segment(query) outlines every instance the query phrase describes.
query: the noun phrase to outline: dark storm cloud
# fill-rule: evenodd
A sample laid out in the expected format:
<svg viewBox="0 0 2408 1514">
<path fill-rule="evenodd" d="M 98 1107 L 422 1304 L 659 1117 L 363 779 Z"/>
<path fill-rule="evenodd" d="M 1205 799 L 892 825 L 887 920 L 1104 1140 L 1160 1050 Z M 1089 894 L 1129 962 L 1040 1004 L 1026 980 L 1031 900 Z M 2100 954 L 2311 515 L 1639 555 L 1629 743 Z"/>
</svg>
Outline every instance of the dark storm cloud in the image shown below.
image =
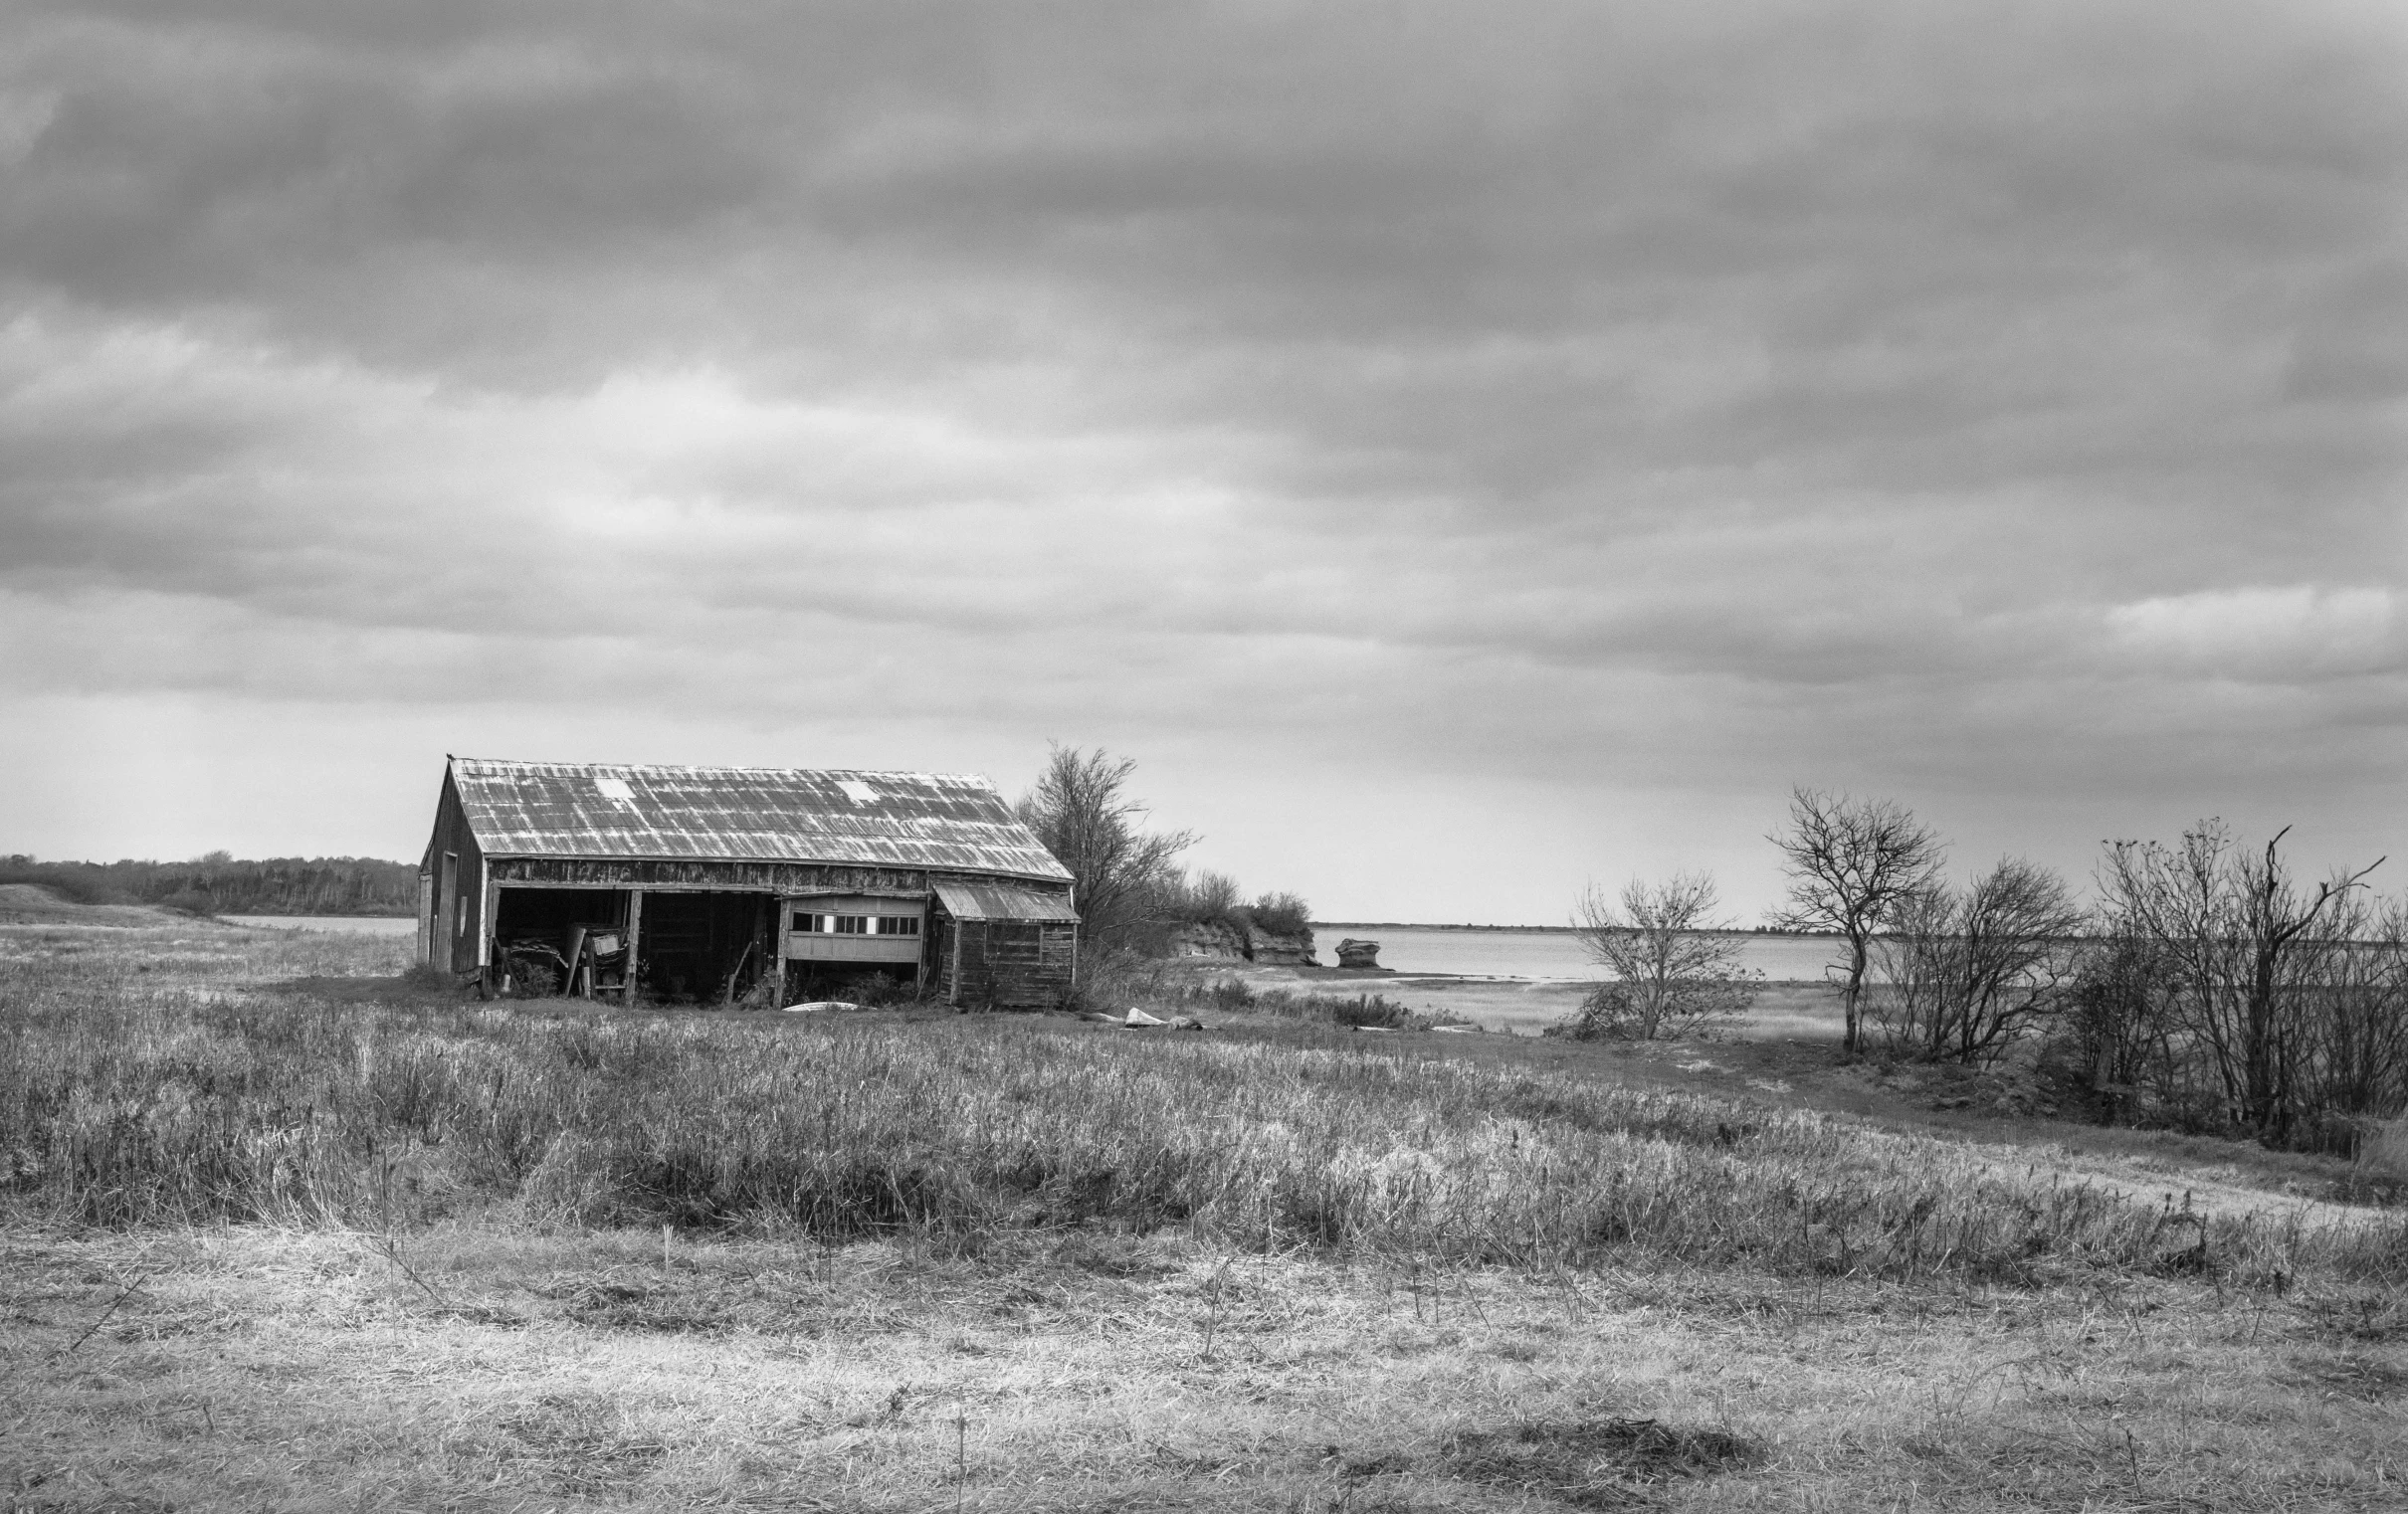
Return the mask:
<svg viewBox="0 0 2408 1514">
<path fill-rule="evenodd" d="M 1834 770 L 2017 791 L 2043 779 L 2105 788 L 2177 767 L 2302 773 L 2396 742 L 2403 717 L 2400 473 L 2408 412 L 2408 28 L 2388 9 L 2337 5 L 1831 7 L 256 5 L 19 7 L 0 27 L 0 607 L 15 687 L 448 701 L 502 687 L 573 702 L 643 679 L 686 712 L 846 708 L 1032 732 L 1266 734 L 1303 751 L 1373 741 L 1389 764 L 1579 778 L 1609 748 L 1622 775 L 1759 786 Z M 2219 732 L 2279 729 L 2290 760 Z"/>
</svg>

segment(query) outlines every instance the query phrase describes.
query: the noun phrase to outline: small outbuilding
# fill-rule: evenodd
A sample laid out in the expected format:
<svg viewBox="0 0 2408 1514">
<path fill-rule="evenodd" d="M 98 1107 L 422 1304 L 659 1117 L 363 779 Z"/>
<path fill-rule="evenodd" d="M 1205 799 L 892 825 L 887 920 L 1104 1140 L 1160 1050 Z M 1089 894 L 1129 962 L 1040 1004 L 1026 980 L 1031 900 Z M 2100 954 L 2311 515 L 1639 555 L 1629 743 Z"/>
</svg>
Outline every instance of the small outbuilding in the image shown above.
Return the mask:
<svg viewBox="0 0 2408 1514">
<path fill-rule="evenodd" d="M 1078 924 L 1070 875 L 984 777 L 899 772 L 560 764 L 451 758 L 420 874 L 420 961 L 497 992 L 510 973 L 550 978 L 562 992 L 714 1004 L 759 1001 L 766 986 L 779 1004 L 836 997 L 874 973 L 958 1005 L 1032 1009 L 1060 1003 L 1073 989 Z"/>
</svg>

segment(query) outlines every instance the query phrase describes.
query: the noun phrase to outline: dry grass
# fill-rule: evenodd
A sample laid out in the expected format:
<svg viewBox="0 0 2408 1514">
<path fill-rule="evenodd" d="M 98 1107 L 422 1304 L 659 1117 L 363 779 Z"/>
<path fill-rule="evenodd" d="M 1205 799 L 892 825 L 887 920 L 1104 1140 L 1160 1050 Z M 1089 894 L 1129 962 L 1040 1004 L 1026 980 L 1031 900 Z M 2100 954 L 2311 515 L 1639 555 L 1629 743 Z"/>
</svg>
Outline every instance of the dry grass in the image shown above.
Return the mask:
<svg viewBox="0 0 2408 1514">
<path fill-rule="evenodd" d="M 1536 1276 L 1508 1269 L 1434 1269 L 1240 1255 L 1169 1237 L 1032 1234 L 970 1258 L 910 1238 L 833 1247 L 614 1232 L 541 1237 L 442 1230 L 410 1238 L 397 1265 L 356 1234 L 240 1229 L 82 1236 L 18 1232 L 0 1257 L 16 1320 L 1 1349 L 0 1451 L 17 1508 L 238 1508 L 1351 1509 L 1743 1508 L 2381 1509 L 2399 1506 L 2406 1312 L 2370 1289 L 2225 1294 L 2173 1279 L 2110 1279 L 2050 1291 L 1777 1279 L 1725 1270 Z"/>
<path fill-rule="evenodd" d="M 1183 1231 L 1267 1253 L 1299 1246 L 1539 1269 L 1625 1264 L 1723 1265 L 1907 1280 L 1932 1272 L 2029 1283 L 2091 1268 L 2208 1267 L 2238 1286 L 2317 1268 L 2387 1278 L 2408 1267 L 2408 1225 L 2396 1218 L 2327 1227 L 2163 1213 L 2104 1188 L 1793 1109 L 1742 1111 L 1719 1099 L 1455 1059 L 1419 1044 L 1372 1050 L 1196 1037 L 1138 1037 L 1072 1023 L 985 1017 L 658 1018 L 398 996 L 389 1000 L 149 985 L 125 957 L 69 955 L 0 964 L 11 1011 L 0 1047 L 0 1139 L 8 1203 L 29 1218 L 114 1226 L 230 1221 L 411 1228 L 449 1218 L 511 1226 L 666 1224 L 846 1239 L 915 1229 L 970 1242 L 1003 1231 L 1093 1223 Z"/>
<path fill-rule="evenodd" d="M 2408 1118 L 2395 1118 L 2375 1125 L 2361 1142 L 2356 1163 L 2369 1181 L 2408 1186 Z"/>
<path fill-rule="evenodd" d="M 0 1129 L 15 1217 L 0 1234 L 0 1487 L 11 1509 L 776 1507 L 782 1509 L 2397 1508 L 2408 1370 L 2400 1217 L 2367 1210 L 2190 1217 L 2034 1164 L 1814 1113 L 1604 1083 L 1578 1058 L 1498 1037 L 1370 1037 L 1289 1022 L 1251 1039 L 1118 1033 L 1050 1022 L 876 1017 L 830 1027 L 744 1017 L 630 1017 L 472 1006 L 344 969 L 389 970 L 396 943 L 259 937 L 186 926 L 143 932 L 0 932 Z"/>
</svg>

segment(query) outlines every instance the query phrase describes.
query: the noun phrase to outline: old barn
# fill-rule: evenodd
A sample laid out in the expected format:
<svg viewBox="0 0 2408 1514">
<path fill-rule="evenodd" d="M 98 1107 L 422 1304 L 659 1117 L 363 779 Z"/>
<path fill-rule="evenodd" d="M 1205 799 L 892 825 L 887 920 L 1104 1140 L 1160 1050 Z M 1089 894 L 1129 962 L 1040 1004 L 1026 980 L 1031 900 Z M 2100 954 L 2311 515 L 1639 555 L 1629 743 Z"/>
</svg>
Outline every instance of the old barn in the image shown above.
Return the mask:
<svg viewBox="0 0 2408 1514">
<path fill-rule="evenodd" d="M 964 1006 L 1046 1007 L 1072 990 L 1077 930 L 1070 875 L 983 777 L 900 772 L 557 764 L 454 758 L 449 761 L 420 877 L 420 960 L 498 991 L 504 980 L 608 997 L 720 1004 L 836 998 L 875 973 Z"/>
</svg>

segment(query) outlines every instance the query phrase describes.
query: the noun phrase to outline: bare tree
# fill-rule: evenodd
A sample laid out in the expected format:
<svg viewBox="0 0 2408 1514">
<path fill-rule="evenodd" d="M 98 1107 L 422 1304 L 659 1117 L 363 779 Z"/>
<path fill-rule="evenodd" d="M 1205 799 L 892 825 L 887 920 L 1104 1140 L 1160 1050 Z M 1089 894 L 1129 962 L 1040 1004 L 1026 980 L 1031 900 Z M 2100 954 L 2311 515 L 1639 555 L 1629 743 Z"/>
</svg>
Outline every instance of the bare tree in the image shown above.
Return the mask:
<svg viewBox="0 0 2408 1514">
<path fill-rule="evenodd" d="M 1576 903 L 1576 932 L 1590 960 L 1615 974 L 1588 997 L 1575 1021 L 1572 1034 L 1585 1038 L 1624 1036 L 1639 1040 L 1690 1033 L 1744 1012 L 1756 994 L 1762 974 L 1741 967 L 1743 943 L 1715 933 L 1730 928 L 1712 917 L 1719 901 L 1710 875 L 1682 873 L 1660 882 L 1630 881 L 1620 892 L 1618 904 L 1591 886 Z"/>
<path fill-rule="evenodd" d="M 1788 827 L 1767 838 L 1782 851 L 1789 883 L 1788 906 L 1774 913 L 1774 922 L 1785 928 L 1834 931 L 1844 938 L 1848 953 L 1842 983 L 1846 1050 L 1854 1054 L 1862 1045 L 1862 997 L 1871 940 L 1903 903 L 1930 884 L 1944 856 L 1944 843 L 1903 806 L 1889 800 L 1860 800 L 1797 786 L 1792 792 Z"/>
<path fill-rule="evenodd" d="M 2282 831 L 2259 853 L 2239 848 L 2222 822 L 2209 819 L 2186 831 L 2178 848 L 2135 842 L 2110 843 L 2101 873 L 2102 891 L 2118 926 L 2153 943 L 2170 988 L 2169 1004 L 2187 1041 L 2203 1052 L 2221 1089 L 2227 1118 L 2271 1142 L 2285 1137 L 2294 1118 L 2315 1103 L 2301 1084 L 2301 1060 L 2308 1053 L 2311 1005 L 2332 998 L 2309 980 L 2324 963 L 2318 921 L 2325 933 L 2360 928 L 2345 906 L 2377 862 L 2318 883 L 2312 895 L 2294 879 L 2279 852 Z"/>
<path fill-rule="evenodd" d="M 1190 832 L 1149 833 L 1140 826 L 1147 809 L 1127 796 L 1123 788 L 1136 763 L 1130 758 L 1115 759 L 1100 748 L 1090 751 L 1056 744 L 1034 789 L 1017 804 L 1017 813 L 1074 877 L 1076 906 L 1092 943 L 1116 946 L 1143 922 L 1148 898 L 1176 876 L 1175 857 L 1197 839 Z"/>
<path fill-rule="evenodd" d="M 2052 1010 L 2075 965 L 2075 939 L 2086 919 L 2060 875 L 2025 859 L 2007 857 L 1960 890 L 1935 879 L 1903 899 L 1873 950 L 1893 993 L 1876 1011 L 1897 1040 L 1920 1057 L 1969 1061 L 1992 1059 Z"/>
</svg>

